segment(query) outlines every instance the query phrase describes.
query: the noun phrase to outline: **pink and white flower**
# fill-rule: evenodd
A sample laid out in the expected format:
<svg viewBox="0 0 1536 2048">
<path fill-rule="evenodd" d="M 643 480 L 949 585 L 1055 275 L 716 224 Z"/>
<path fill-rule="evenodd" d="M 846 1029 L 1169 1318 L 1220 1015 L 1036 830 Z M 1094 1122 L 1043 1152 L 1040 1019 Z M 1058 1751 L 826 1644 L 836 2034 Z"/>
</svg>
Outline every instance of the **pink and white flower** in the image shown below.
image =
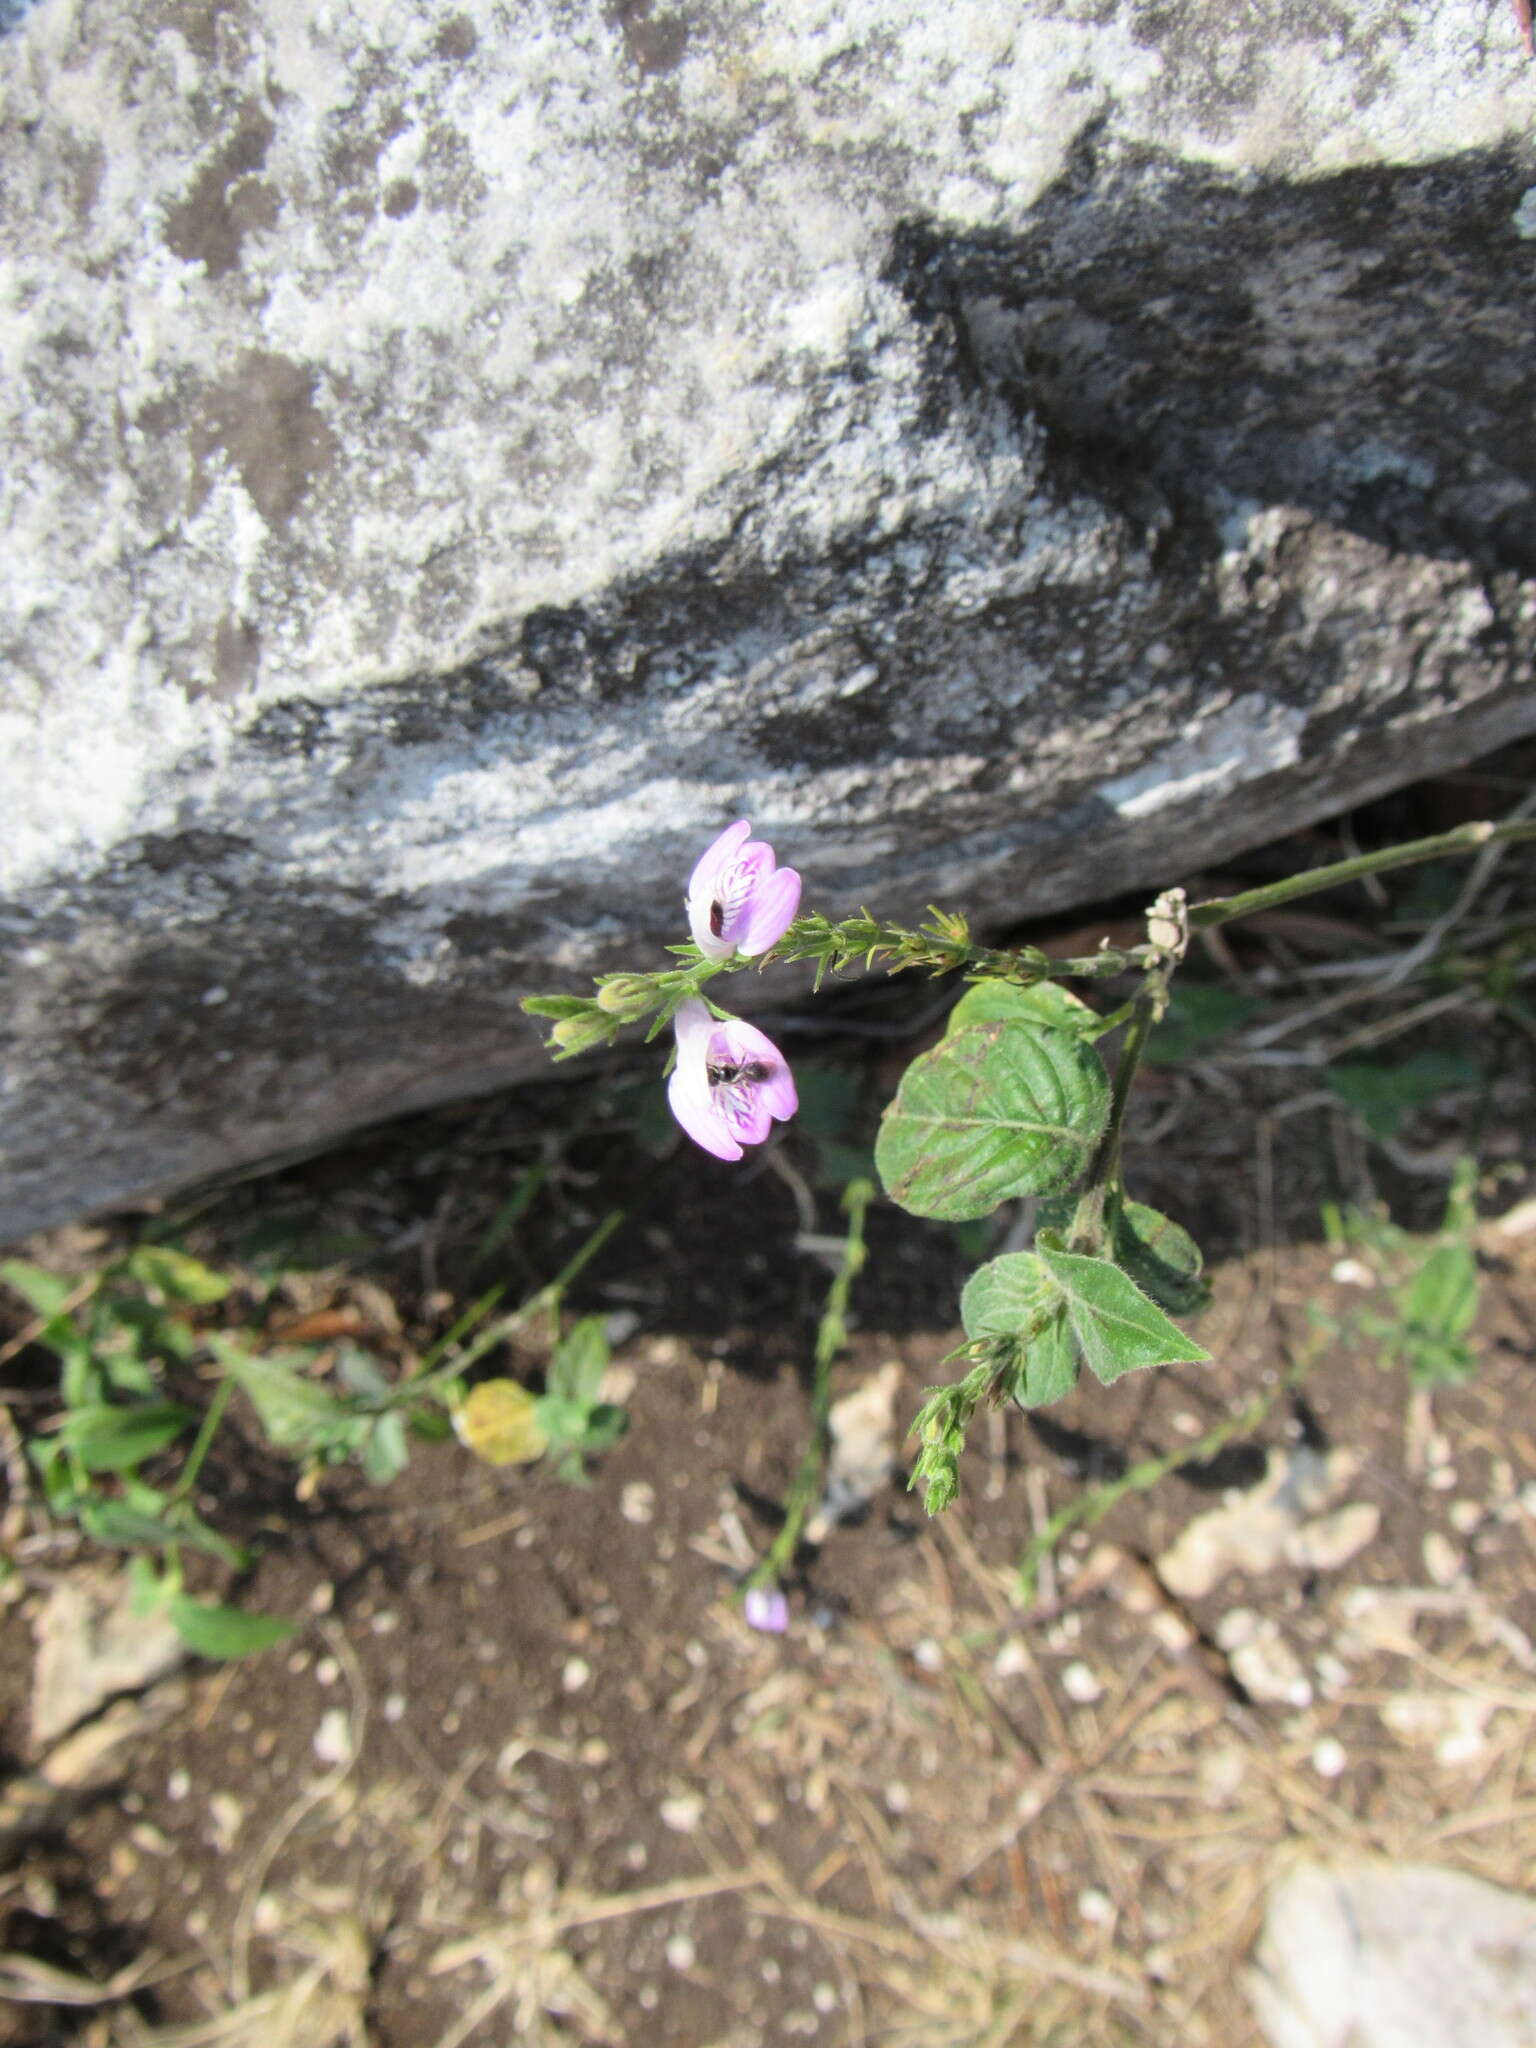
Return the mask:
<svg viewBox="0 0 1536 2048">
<path fill-rule="evenodd" d="M 689 883 L 686 904 L 693 939 L 707 959 L 722 960 L 738 952 L 750 958 L 766 952 L 782 936 L 798 912 L 802 880 L 794 869 L 777 867 L 772 846 L 750 839 L 751 823 L 741 819 L 725 830 L 698 860 Z"/>
<path fill-rule="evenodd" d="M 746 1146 L 760 1143 L 769 1136 L 773 1120 L 788 1120 L 797 1110 L 797 1095 L 789 1067 L 772 1041 L 753 1025 L 737 1018 L 716 1019 L 702 1000 L 690 997 L 679 1006 L 674 1019 L 677 1049 L 676 1065 L 668 1085 L 669 1107 L 687 1134 L 704 1149 L 723 1160 L 740 1160 Z"/>
</svg>

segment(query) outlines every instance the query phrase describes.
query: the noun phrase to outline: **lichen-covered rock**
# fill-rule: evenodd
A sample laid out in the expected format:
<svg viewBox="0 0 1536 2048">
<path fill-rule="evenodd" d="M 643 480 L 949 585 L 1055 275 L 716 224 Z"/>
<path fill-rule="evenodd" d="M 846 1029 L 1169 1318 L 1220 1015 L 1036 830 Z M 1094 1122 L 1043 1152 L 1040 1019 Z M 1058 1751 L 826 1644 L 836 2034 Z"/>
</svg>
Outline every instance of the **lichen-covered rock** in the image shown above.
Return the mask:
<svg viewBox="0 0 1536 2048">
<path fill-rule="evenodd" d="M 1496 0 L 1047 5 L 1044 0 L 716 0 L 411 0 L 148 0 L 139 8 L 0 0 L 0 486 L 5 528 L 0 919 L 9 954 L 0 1235 L 165 1187 L 531 1068 L 517 994 L 557 972 L 638 959 L 679 930 L 682 877 L 707 838 L 743 811 L 807 876 L 816 902 L 908 910 L 940 894 L 997 915 L 1166 880 L 1189 864 L 1536 725 L 1536 449 L 1529 390 L 1536 303 L 1536 70 Z"/>
</svg>

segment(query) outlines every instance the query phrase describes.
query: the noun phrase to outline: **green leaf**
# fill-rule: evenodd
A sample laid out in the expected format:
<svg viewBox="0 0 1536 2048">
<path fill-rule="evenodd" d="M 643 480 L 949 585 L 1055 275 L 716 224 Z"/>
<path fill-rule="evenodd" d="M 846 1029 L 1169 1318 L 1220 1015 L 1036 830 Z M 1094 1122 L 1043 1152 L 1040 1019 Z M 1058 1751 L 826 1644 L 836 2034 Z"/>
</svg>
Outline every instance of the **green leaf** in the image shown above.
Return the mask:
<svg viewBox="0 0 1536 2048">
<path fill-rule="evenodd" d="M 349 1391 L 374 1408 L 387 1402 L 393 1390 L 391 1383 L 374 1358 L 360 1347 L 349 1344 L 341 1347 L 337 1355 L 335 1369 L 339 1378 Z"/>
<path fill-rule="evenodd" d="M 970 1278 L 961 1294 L 960 1313 L 967 1337 L 974 1341 L 986 1338 L 1026 1338 L 1049 1322 L 1060 1302 L 1060 1291 L 1038 1256 L 1030 1252 L 1004 1253 L 980 1268 Z"/>
<path fill-rule="evenodd" d="M 881 1121 L 875 1162 L 888 1194 L 910 1213 L 952 1222 L 985 1215 L 1007 1199 L 1056 1189 L 1080 1176 L 1106 1120 L 1110 1091 L 1102 1063 L 1092 1050 L 1064 1032 L 1040 1026 L 996 1021 L 966 1026 L 913 1062 Z"/>
<path fill-rule="evenodd" d="M 291 1636 L 297 1624 L 279 1617 L 247 1613 L 231 1607 L 202 1602 L 178 1593 L 166 1602 L 168 1614 L 180 1637 L 196 1654 L 212 1660 L 229 1660 L 262 1651 Z"/>
<path fill-rule="evenodd" d="M 1065 1315 L 1085 1361 L 1103 1384 L 1111 1384 L 1126 1371 L 1153 1365 L 1207 1360 L 1211 1354 L 1182 1331 L 1112 1262 L 1041 1247 L 1037 1256 L 1065 1297 Z"/>
<path fill-rule="evenodd" d="M 1044 980 L 1025 987 L 991 978 L 970 985 L 950 1013 L 946 1028 L 946 1037 L 973 1024 L 989 1022 L 1016 1022 L 1032 1025 L 1043 1025 L 1077 1035 L 1094 1032 L 1101 1021 L 1097 1013 L 1081 998 L 1061 984 Z"/>
<path fill-rule="evenodd" d="M 231 1290 L 231 1282 L 188 1253 L 169 1245 L 141 1244 L 130 1253 L 125 1263 L 126 1271 L 141 1285 L 157 1292 L 168 1300 L 195 1305 L 207 1305 L 224 1299 Z"/>
<path fill-rule="evenodd" d="M 1191 1235 L 1179 1224 L 1147 1204 L 1126 1201 L 1119 1206 L 1113 1244 L 1116 1259 L 1142 1291 L 1164 1309 L 1179 1315 L 1194 1314 L 1209 1304 L 1210 1288 L 1203 1275 L 1203 1255 Z"/>
<path fill-rule="evenodd" d="M 588 1451 L 598 1451 L 609 1447 L 622 1438 L 629 1428 L 630 1418 L 624 1407 L 610 1403 L 599 1403 L 590 1408 L 581 1440 L 581 1448 Z"/>
<path fill-rule="evenodd" d="M 7 1260 L 0 1264 L 0 1278 L 25 1300 L 35 1313 L 51 1321 L 61 1313 L 63 1305 L 77 1284 L 50 1273 L 26 1260 Z"/>
<path fill-rule="evenodd" d="M 1438 1339 L 1453 1341 L 1464 1337 L 1475 1323 L 1478 1308 L 1479 1280 L 1475 1256 L 1467 1246 L 1447 1244 L 1436 1247 L 1422 1264 L 1402 1299 L 1405 1319 L 1416 1330 Z"/>
<path fill-rule="evenodd" d="M 1342 1061 L 1326 1069 L 1323 1079 L 1360 1118 L 1377 1139 L 1393 1137 L 1405 1113 L 1433 1102 L 1449 1091 L 1476 1086 L 1482 1072 L 1478 1062 L 1470 1053 L 1429 1048 L 1394 1067 L 1370 1060 Z"/>
<path fill-rule="evenodd" d="M 1168 1063 L 1196 1057 L 1255 1016 L 1263 1007 L 1262 1003 L 1220 983 L 1195 981 L 1178 978 L 1168 1010 L 1149 1037 L 1143 1056 L 1148 1063 Z"/>
<path fill-rule="evenodd" d="M 371 1430 L 362 1451 L 362 1470 L 372 1484 L 386 1485 L 405 1470 L 409 1462 L 409 1450 L 403 1416 L 397 1409 L 379 1415 Z"/>
<path fill-rule="evenodd" d="M 583 1439 L 587 1427 L 589 1411 L 588 1404 L 574 1401 L 557 1394 L 547 1394 L 535 1400 L 533 1412 L 540 1432 L 549 1443 L 577 1443 Z"/>
<path fill-rule="evenodd" d="M 195 1419 L 192 1410 L 178 1403 L 158 1402 L 129 1406 L 96 1404 L 69 1410 L 57 1435 L 89 1472 L 130 1470 L 172 1441 Z"/>
<path fill-rule="evenodd" d="M 159 1609 L 172 1594 L 178 1580 L 169 1573 L 160 1571 L 147 1557 L 137 1556 L 128 1561 L 127 1571 L 132 1611 L 141 1618 Z"/>
<path fill-rule="evenodd" d="M 1078 1352 L 1065 1318 L 1060 1291 L 1042 1262 L 1034 1253 L 1009 1253 L 998 1256 L 971 1276 L 961 1296 L 961 1317 L 969 1339 L 1012 1343 L 1017 1353 L 1009 1367 L 1012 1390 L 1021 1407 L 1044 1406 L 1065 1396 L 1077 1382 Z"/>
<path fill-rule="evenodd" d="M 590 1316 L 578 1321 L 556 1349 L 549 1369 L 548 1382 L 550 1394 L 587 1406 L 595 1400 L 610 1361 L 610 1353 L 604 1317 Z"/>
<path fill-rule="evenodd" d="M 271 1441 L 279 1447 L 307 1451 L 324 1451 L 355 1440 L 359 1418 L 353 1409 L 298 1369 L 308 1358 L 308 1353 L 278 1351 L 262 1356 L 245 1354 L 232 1344 L 218 1343 L 215 1347 L 225 1370 L 250 1398 Z"/>
<path fill-rule="evenodd" d="M 160 1517 L 117 1500 L 90 1500 L 81 1506 L 78 1517 L 81 1527 L 93 1540 L 116 1548 L 162 1547 L 177 1538 Z"/>
</svg>

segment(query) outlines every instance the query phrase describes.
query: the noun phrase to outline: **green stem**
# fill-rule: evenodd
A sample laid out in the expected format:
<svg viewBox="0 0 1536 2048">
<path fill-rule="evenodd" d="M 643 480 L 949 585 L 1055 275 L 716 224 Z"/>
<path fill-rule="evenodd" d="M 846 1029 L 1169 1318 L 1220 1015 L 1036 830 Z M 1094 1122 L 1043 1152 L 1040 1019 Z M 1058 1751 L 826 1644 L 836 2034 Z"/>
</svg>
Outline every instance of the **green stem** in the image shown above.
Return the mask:
<svg viewBox="0 0 1536 2048">
<path fill-rule="evenodd" d="M 1316 1333 L 1299 1359 L 1268 1389 L 1255 1396 L 1241 1411 L 1216 1425 L 1196 1442 L 1134 1465 L 1121 1476 L 1076 1497 L 1054 1515 L 1026 1546 L 1019 1564 L 1018 1600 L 1026 1607 L 1034 1601 L 1039 1564 L 1074 1527 L 1095 1528 L 1128 1493 L 1147 1491 L 1182 1466 L 1207 1462 L 1234 1439 L 1255 1430 L 1281 1398 L 1306 1377 L 1326 1347 L 1328 1332 Z"/>
<path fill-rule="evenodd" d="M 400 1385 L 398 1397 L 415 1399 L 462 1375 L 487 1352 L 547 1308 L 556 1318 L 563 1293 L 625 1220 L 627 1212 L 614 1209 L 602 1221 L 559 1273 L 511 1314 L 498 1320 L 480 1333 L 465 1349 L 451 1356 L 434 1370 L 424 1370 Z"/>
<path fill-rule="evenodd" d="M 190 1494 L 234 1390 L 234 1382 L 226 1377 L 219 1384 L 204 1416 L 198 1434 L 183 1466 L 181 1474 L 170 1496 L 172 1502 L 178 1501 Z"/>
<path fill-rule="evenodd" d="M 1151 1032 L 1166 1003 L 1166 975 L 1150 973 L 1132 1002 L 1130 1019 L 1114 1073 L 1109 1114 L 1074 1217 L 1069 1241 L 1072 1249 L 1101 1253 L 1105 1243 L 1104 1216 L 1106 1207 L 1119 1191 L 1124 1124 L 1131 1089 Z"/>
<path fill-rule="evenodd" d="M 864 1222 L 875 1191 L 868 1180 L 856 1180 L 848 1185 L 842 1201 L 849 1218 L 840 1267 L 832 1283 L 818 1330 L 815 1349 L 810 1436 L 796 1474 L 786 1496 L 783 1525 L 763 1558 L 742 1583 L 742 1591 L 777 1582 L 795 1559 L 805 1522 L 821 1493 L 828 1446 L 832 1365 L 847 1341 L 846 1317 L 852 1284 L 865 1261 Z"/>
<path fill-rule="evenodd" d="M 1470 823 L 1436 835 L 1320 867 L 1259 888 L 1193 906 L 1188 913 L 1191 929 L 1211 929 L 1233 920 L 1285 904 L 1370 875 L 1442 857 L 1475 852 L 1494 843 L 1536 840 L 1536 821 L 1520 821 L 1499 825 L 1488 822 Z"/>
</svg>

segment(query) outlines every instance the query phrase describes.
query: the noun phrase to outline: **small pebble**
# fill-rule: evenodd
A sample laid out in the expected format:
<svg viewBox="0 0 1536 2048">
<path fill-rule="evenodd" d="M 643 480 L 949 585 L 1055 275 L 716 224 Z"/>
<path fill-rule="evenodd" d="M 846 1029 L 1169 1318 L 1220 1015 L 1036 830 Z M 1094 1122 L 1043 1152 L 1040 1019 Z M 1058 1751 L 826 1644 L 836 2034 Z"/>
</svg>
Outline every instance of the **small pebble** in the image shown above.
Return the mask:
<svg viewBox="0 0 1536 2048">
<path fill-rule="evenodd" d="M 1102 1698 L 1104 1689 L 1097 1676 L 1087 1664 L 1080 1660 L 1066 1666 L 1061 1675 L 1062 1688 L 1070 1699 L 1079 1704 L 1092 1704 Z"/>
<path fill-rule="evenodd" d="M 836 2011 L 838 2000 L 835 1988 L 829 1983 L 822 1981 L 813 1986 L 811 1995 L 813 2004 L 817 2012 L 825 2016 Z"/>
<path fill-rule="evenodd" d="M 386 1635 L 395 1632 L 399 1626 L 399 1615 L 391 1610 L 383 1610 L 373 1616 L 370 1622 L 370 1629 L 375 1635 Z"/>
<path fill-rule="evenodd" d="M 592 1676 L 591 1667 L 584 1658 L 574 1656 L 567 1659 L 562 1670 L 562 1689 L 568 1693 L 575 1693 L 586 1687 Z"/>
<path fill-rule="evenodd" d="M 403 1719 L 406 1711 L 406 1702 L 403 1696 L 394 1692 L 386 1697 L 382 1706 L 382 1714 L 386 1722 L 397 1723 Z"/>
<path fill-rule="evenodd" d="M 1324 1737 L 1318 1741 L 1311 1754 L 1312 1768 L 1324 1779 L 1333 1780 L 1341 1776 L 1347 1767 L 1348 1761 L 1347 1753 L 1342 1743 L 1332 1737 Z"/>
<path fill-rule="evenodd" d="M 353 1753 L 349 1717 L 344 1709 L 334 1708 L 323 1714 L 313 1739 L 313 1750 L 319 1760 L 330 1765 L 340 1765 L 350 1761 Z"/>
<path fill-rule="evenodd" d="M 642 1480 L 628 1483 L 622 1489 L 620 1499 L 620 1511 L 625 1520 L 636 1525 L 648 1524 L 653 1518 L 655 1510 L 655 1489 L 651 1483 Z"/>
<path fill-rule="evenodd" d="M 1465 1535 L 1473 1534 L 1483 1519 L 1483 1507 L 1474 1500 L 1460 1499 L 1451 1503 L 1447 1516 L 1456 1532 Z"/>
<path fill-rule="evenodd" d="M 665 1956 L 670 1967 L 680 1972 L 692 1969 L 696 1960 L 695 1943 L 686 1935 L 680 1934 L 670 1937 L 665 1945 Z"/>
<path fill-rule="evenodd" d="M 1460 1554 L 1443 1533 L 1437 1530 L 1430 1530 L 1424 1536 L 1421 1548 L 1426 1573 L 1433 1584 L 1442 1588 L 1450 1588 L 1461 1575 L 1462 1563 Z"/>
<path fill-rule="evenodd" d="M 912 1653 L 914 1661 L 921 1669 L 933 1673 L 941 1671 L 944 1663 L 944 1655 L 941 1645 L 933 1637 L 924 1637 L 914 1645 Z"/>
<path fill-rule="evenodd" d="M 310 1611 L 317 1615 L 325 1615 L 333 1610 L 335 1599 L 335 1588 L 333 1583 L 322 1581 L 312 1589 L 307 1603 Z"/>
<path fill-rule="evenodd" d="M 1377 1285 L 1377 1277 L 1370 1267 L 1357 1258 L 1347 1257 L 1336 1261 L 1331 1270 L 1331 1276 L 1337 1284 L 1369 1288 Z"/>
<path fill-rule="evenodd" d="M 1026 1647 L 1021 1638 L 1011 1636 L 1001 1647 L 996 1654 L 993 1665 L 994 1676 L 1000 1679 L 1024 1675 L 1030 1669 L 1030 1658 Z"/>
<path fill-rule="evenodd" d="M 191 1782 L 189 1772 L 182 1767 L 172 1771 L 167 1779 L 166 1790 L 167 1797 L 174 1802 L 185 1800 L 190 1790 Z"/>
<path fill-rule="evenodd" d="M 701 1822 L 704 1806 L 701 1795 L 691 1792 L 673 1796 L 660 1802 L 659 1814 L 663 1824 L 672 1831 L 686 1834 L 696 1831 Z"/>
<path fill-rule="evenodd" d="M 910 1809 L 911 1797 L 909 1789 L 902 1781 L 893 1781 L 884 1788 L 883 1799 L 887 1811 L 896 1816 L 906 1813 Z"/>
<path fill-rule="evenodd" d="M 314 1674 L 316 1680 L 320 1685 L 328 1687 L 336 1683 L 340 1675 L 340 1664 L 334 1657 L 328 1656 L 317 1661 Z"/>
</svg>

